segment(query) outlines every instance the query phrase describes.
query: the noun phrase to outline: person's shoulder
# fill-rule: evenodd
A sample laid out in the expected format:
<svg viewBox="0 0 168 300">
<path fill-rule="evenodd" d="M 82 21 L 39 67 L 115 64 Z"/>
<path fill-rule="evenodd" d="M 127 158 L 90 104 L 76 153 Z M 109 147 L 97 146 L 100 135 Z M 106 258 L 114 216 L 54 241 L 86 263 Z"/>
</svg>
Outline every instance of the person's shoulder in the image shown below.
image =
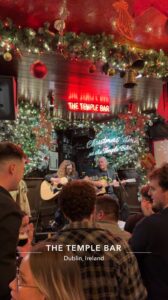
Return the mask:
<svg viewBox="0 0 168 300">
<path fill-rule="evenodd" d="M 7 204 L 12 203 L 11 201 L 13 200 L 12 197 L 8 191 L 0 187 L 0 204 L 4 204 L 3 205 Z"/>
<path fill-rule="evenodd" d="M 144 228 L 142 227 L 149 228 L 153 228 L 153 226 L 158 224 L 159 223 L 160 223 L 161 218 L 161 214 L 159 213 L 155 213 L 149 216 L 147 216 L 141 219 L 136 225 L 136 227 L 141 228 L 139 227 Z"/>
<path fill-rule="evenodd" d="M 13 214 L 17 214 L 21 216 L 21 211 L 17 203 L 16 203 L 8 192 L 4 193 L 3 192 L 3 197 L 1 192 L 0 191 L 1 196 L 0 199 L 0 212 L 1 216 L 3 215 L 5 216 Z"/>
</svg>

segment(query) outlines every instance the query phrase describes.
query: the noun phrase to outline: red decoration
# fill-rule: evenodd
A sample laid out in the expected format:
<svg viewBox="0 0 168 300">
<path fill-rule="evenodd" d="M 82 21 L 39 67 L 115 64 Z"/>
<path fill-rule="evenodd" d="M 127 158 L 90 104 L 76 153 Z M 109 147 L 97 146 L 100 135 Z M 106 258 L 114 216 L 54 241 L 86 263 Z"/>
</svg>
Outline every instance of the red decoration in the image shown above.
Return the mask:
<svg viewBox="0 0 168 300">
<path fill-rule="evenodd" d="M 149 10 L 150 8 L 154 8 L 158 10 L 158 11 L 166 16 L 168 16 L 168 4 L 167 0 L 159 0 L 161 1 L 155 0 L 144 0 L 138 1 L 140 0 L 135 0 L 133 6 L 134 13 L 136 17 L 141 15 L 145 13 L 145 11 Z"/>
<path fill-rule="evenodd" d="M 143 115 L 138 113 L 136 104 L 134 103 L 129 103 L 128 108 L 128 114 L 122 113 L 117 116 L 122 120 L 124 120 L 125 124 L 125 134 L 128 135 L 133 133 L 133 132 L 138 130 L 141 131 L 143 130 L 145 121 L 147 120 L 147 117 Z"/>
<path fill-rule="evenodd" d="M 52 126 L 51 122 L 50 122 L 47 120 L 45 110 L 42 109 L 40 113 L 39 124 L 37 127 L 32 128 L 32 132 L 36 135 L 36 145 L 37 149 L 41 149 L 39 148 L 43 145 L 47 145 L 49 147 L 51 142 L 51 138 Z"/>
<path fill-rule="evenodd" d="M 40 61 L 37 61 L 33 63 L 30 67 L 30 71 L 33 76 L 39 79 L 43 79 L 47 74 L 48 71 L 46 65 Z"/>
<path fill-rule="evenodd" d="M 155 167 L 156 164 L 154 156 L 150 153 L 148 153 L 141 159 L 140 163 L 141 161 L 141 166 L 145 169 L 150 171 L 151 170 Z"/>
<path fill-rule="evenodd" d="M 94 73 L 96 70 L 96 66 L 97 65 L 93 64 L 89 66 L 89 73 Z"/>
<path fill-rule="evenodd" d="M 167 121 L 168 121 L 168 83 L 164 83 L 163 86 L 163 88 L 161 96 L 160 95 L 157 111 L 157 113 L 161 116 Z"/>
<path fill-rule="evenodd" d="M 128 3 L 124 0 L 120 0 L 113 3 L 113 6 L 116 11 L 117 15 L 116 22 L 116 27 L 119 33 L 123 35 L 124 36 L 129 39 L 133 39 L 133 27 L 134 21 L 130 14 L 129 15 L 128 8 Z"/>
</svg>

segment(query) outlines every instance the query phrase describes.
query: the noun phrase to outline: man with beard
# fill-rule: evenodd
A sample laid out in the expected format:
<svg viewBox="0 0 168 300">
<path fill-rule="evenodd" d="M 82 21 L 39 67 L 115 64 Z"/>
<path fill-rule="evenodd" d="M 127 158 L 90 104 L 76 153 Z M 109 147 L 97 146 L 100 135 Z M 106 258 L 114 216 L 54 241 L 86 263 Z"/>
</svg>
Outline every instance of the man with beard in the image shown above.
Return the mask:
<svg viewBox="0 0 168 300">
<path fill-rule="evenodd" d="M 139 264 L 142 276 L 148 292 L 148 300 L 159 300 L 157 299 L 168 300 L 168 229 L 167 231 L 168 225 L 168 165 L 167 163 L 159 168 L 154 170 L 149 176 L 150 182 L 150 188 L 149 193 L 153 200 L 153 209 L 159 211 L 159 212 L 143 219 L 143 220 L 138 223 L 134 230 L 133 235 L 131 241 L 131 246 L 137 257 Z"/>
</svg>

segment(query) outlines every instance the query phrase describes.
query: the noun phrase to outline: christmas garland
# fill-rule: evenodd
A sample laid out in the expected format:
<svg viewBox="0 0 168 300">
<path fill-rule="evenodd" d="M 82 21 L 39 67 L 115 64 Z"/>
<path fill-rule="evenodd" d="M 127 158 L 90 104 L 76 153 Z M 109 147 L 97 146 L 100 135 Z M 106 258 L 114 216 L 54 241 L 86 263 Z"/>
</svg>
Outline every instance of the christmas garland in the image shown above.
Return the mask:
<svg viewBox="0 0 168 300">
<path fill-rule="evenodd" d="M 123 71 L 136 65 L 135 62 L 140 61 L 137 73 L 143 76 L 151 76 L 157 78 L 166 78 L 168 75 L 168 57 L 163 50 L 157 51 L 151 49 L 147 50 L 138 48 L 125 44 L 121 44 L 116 41 L 115 40 L 113 35 L 98 34 L 96 35 L 88 35 L 84 33 L 77 34 L 73 32 L 65 32 L 64 35 L 59 35 L 55 29 L 50 29 L 51 27 L 49 23 L 45 23 L 43 27 L 41 27 L 37 30 L 30 28 L 23 28 L 15 26 L 9 18 L 5 21 L 0 21 L 0 51 L 6 61 L 11 61 L 14 54 L 21 58 L 23 51 L 39 54 L 46 53 L 58 53 L 64 56 L 65 59 L 72 59 L 79 60 L 77 59 L 89 60 L 94 64 L 101 61 L 106 65 L 104 66 L 111 69 L 110 74 L 114 75 L 118 70 L 122 76 Z M 91 72 L 96 68 L 91 68 Z"/>
</svg>

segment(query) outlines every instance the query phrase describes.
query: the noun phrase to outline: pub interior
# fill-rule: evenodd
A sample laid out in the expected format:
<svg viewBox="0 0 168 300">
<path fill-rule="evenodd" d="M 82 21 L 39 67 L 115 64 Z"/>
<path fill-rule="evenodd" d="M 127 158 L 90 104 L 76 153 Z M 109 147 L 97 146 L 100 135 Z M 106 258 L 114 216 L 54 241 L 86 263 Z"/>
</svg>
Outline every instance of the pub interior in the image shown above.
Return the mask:
<svg viewBox="0 0 168 300">
<path fill-rule="evenodd" d="M 151 209 L 151 204 L 160 201 L 161 196 L 155 200 L 153 181 L 157 180 L 167 203 L 168 175 L 165 170 L 164 179 L 166 183 L 162 185 L 157 172 L 167 167 L 168 159 L 168 9 L 168 2 L 164 0 L 147 1 L 143 0 L 52 0 L 24 1 L 0 0 L 0 144 L 4 147 L 4 142 L 10 142 L 20 147 L 24 151 L 25 169 L 16 191 L 3 185 L 3 163 L 16 157 L 0 149 L 0 187 L 11 193 L 12 198 L 22 211 L 22 227 L 26 226 L 27 232 L 22 228 L 22 232 L 15 231 L 19 236 L 25 237 L 28 248 L 22 248 L 22 242 L 15 246 L 18 267 L 22 259 L 32 251 L 42 251 L 45 261 L 46 249 L 38 244 L 54 237 L 54 241 L 67 224 L 71 223 L 71 217 L 66 214 L 66 208 L 61 204 L 71 184 L 77 192 L 78 186 L 91 185 L 95 192 L 98 208 L 101 199 L 117 202 L 118 212 L 117 225 L 121 232 L 130 231 L 126 242 L 137 264 L 142 277 L 142 282 L 134 283 L 135 293 L 115 294 L 109 289 L 92 291 L 94 284 L 88 287 L 83 276 L 79 283 L 74 276 L 74 290 L 68 297 L 68 285 L 57 294 L 48 282 L 45 292 L 37 284 L 39 292 L 33 290 L 30 297 L 27 290 L 21 289 L 27 285 L 21 284 L 17 292 L 13 285 L 14 273 L 4 282 L 0 280 L 0 300 L 21 300 L 34 299 L 91 300 L 128 299 L 168 300 L 168 284 L 166 270 L 160 281 L 155 284 L 156 290 L 143 275 L 144 270 L 138 257 L 134 253 L 141 251 L 155 251 L 151 248 L 136 248 L 139 231 L 137 226 L 129 230 L 129 220 L 136 223 L 143 221 L 160 212 Z M 59 286 L 59 275 L 67 278 L 58 263 L 58 274 L 55 272 L 55 284 Z M 4 233 L 3 219 L 9 217 L 0 213 L 0 235 Z M 37 268 L 38 263 L 31 253 L 29 260 L 32 267 Z M 46 274 L 55 266 L 50 258 L 46 267 Z M 3 273 L 3 256 L 0 249 L 0 278 Z M 9 246 L 0 238 L 6 253 Z M 61 249 L 53 259 L 59 262 Z M 78 273 L 78 262 L 71 266 Z M 155 270 L 149 269 L 151 273 L 155 280 Z M 0 210 L 3 211 L 4 207 L 0 200 Z M 80 266 L 86 262 L 83 257 Z M 64 258 L 68 256 L 66 248 Z M 166 256 L 164 266 L 168 264 Z M 148 189 L 141 190 L 144 185 Z M 97 210 L 97 216 L 102 214 Z M 92 253 L 94 248 L 88 248 Z"/>
</svg>

